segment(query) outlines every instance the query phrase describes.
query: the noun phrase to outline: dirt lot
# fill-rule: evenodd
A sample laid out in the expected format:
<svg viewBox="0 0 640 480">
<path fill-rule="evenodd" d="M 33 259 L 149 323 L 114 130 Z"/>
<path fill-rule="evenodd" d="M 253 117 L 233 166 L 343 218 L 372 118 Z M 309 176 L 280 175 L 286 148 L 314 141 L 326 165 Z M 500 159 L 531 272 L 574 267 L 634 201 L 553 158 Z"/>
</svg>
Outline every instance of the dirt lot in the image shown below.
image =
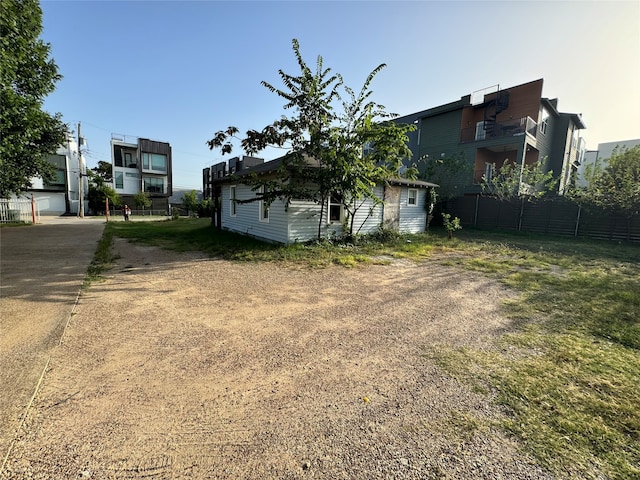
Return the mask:
<svg viewBox="0 0 640 480">
<path fill-rule="evenodd" d="M 60 346 L 54 349 L 46 376 L 3 472 L 6 479 L 126 478 L 341 479 L 510 478 L 551 478 L 519 452 L 515 443 L 495 429 L 468 419 L 496 419 L 502 414 L 482 395 L 471 391 L 437 368 L 426 352 L 437 345 L 468 345 L 484 348 L 511 326 L 496 310 L 508 291 L 487 279 L 430 262 L 419 264 L 401 262 L 350 269 L 336 267 L 318 270 L 251 263 L 233 263 L 190 254 L 179 254 L 116 240 L 120 258 L 106 281 L 84 291 Z"/>
</svg>

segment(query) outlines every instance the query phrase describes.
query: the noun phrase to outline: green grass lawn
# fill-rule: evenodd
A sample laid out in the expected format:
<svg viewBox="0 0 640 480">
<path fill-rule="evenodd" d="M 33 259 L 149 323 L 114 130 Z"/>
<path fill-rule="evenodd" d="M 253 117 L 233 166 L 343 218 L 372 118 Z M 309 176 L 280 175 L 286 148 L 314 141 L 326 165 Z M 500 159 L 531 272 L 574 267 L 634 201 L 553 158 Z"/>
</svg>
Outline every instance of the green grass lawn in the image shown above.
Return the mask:
<svg viewBox="0 0 640 480">
<path fill-rule="evenodd" d="M 456 239 L 447 240 L 444 229 L 420 235 L 396 235 L 387 233 L 359 240 L 356 245 L 343 245 L 326 242 L 280 246 L 213 229 L 207 219 L 182 219 L 174 221 L 108 223 L 104 236 L 113 235 L 181 251 L 196 250 L 231 260 L 253 261 L 298 262 L 316 269 L 333 264 L 349 267 L 401 257 L 420 261 L 426 259 L 494 277 L 519 293 L 516 299 L 504 302 L 504 312 L 518 324 L 517 330 L 504 336 L 492 352 L 444 348 L 426 354 L 432 356 L 453 375 L 479 388 L 496 393 L 494 398 L 510 412 L 500 426 L 518 438 L 521 445 L 543 465 L 561 478 L 640 478 L 640 246 L 621 243 L 465 230 L 456 233 Z"/>
</svg>

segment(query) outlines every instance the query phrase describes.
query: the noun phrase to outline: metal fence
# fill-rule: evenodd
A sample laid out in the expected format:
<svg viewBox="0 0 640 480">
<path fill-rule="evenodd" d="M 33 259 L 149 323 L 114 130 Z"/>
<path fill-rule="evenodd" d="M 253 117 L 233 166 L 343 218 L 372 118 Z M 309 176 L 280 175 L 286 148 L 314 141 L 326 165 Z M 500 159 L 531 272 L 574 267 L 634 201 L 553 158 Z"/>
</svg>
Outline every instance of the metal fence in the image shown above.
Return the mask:
<svg viewBox="0 0 640 480">
<path fill-rule="evenodd" d="M 562 198 L 540 201 L 519 201 L 509 202 L 478 195 L 471 197 L 462 197 L 443 203 L 443 210 L 455 217 L 459 217 L 463 226 L 470 226 L 487 229 L 511 230 L 554 235 L 625 241 L 640 242 L 640 217 L 628 218 L 619 213 L 606 212 L 596 208 L 586 208 Z"/>
<path fill-rule="evenodd" d="M 0 199 L 0 223 L 35 223 L 40 213 L 37 203 L 31 199 L 17 198 L 19 199 Z"/>
</svg>

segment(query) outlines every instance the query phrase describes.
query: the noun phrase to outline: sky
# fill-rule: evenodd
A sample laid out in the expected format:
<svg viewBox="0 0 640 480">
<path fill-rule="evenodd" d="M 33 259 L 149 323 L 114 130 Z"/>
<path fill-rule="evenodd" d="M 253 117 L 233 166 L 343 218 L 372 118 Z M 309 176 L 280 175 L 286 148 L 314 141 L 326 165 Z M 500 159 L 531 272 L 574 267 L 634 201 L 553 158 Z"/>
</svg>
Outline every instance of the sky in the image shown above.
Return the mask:
<svg viewBox="0 0 640 480">
<path fill-rule="evenodd" d="M 243 131 L 262 128 L 291 111 L 283 110 L 284 100 L 261 85 L 261 80 L 282 88 L 279 71 L 297 76 L 299 70 L 292 48 L 292 39 L 298 39 L 303 60 L 314 70 L 319 55 L 325 68 L 342 75 L 346 84 L 358 92 L 371 71 L 383 62 L 386 66 L 372 81 L 370 99 L 385 106 L 387 112 L 406 115 L 448 103 L 478 90 L 496 85 L 503 89 L 542 78 L 544 97 L 557 98 L 559 112 L 581 113 L 588 129 L 581 131 L 588 149 L 596 150 L 599 143 L 640 138 L 640 122 L 636 117 L 640 104 L 640 1 L 373 1 L 78 1 L 40 0 L 43 13 L 42 40 L 51 45 L 51 54 L 63 78 L 45 101 L 44 109 L 51 113 L 59 112 L 75 133 L 79 122 L 88 147 L 84 154 L 90 169 L 101 160 L 111 162 L 110 141 L 112 134 L 154 139 L 172 144 L 174 189 L 202 189 L 202 169 L 244 152 L 237 149 L 230 156 L 209 148 L 206 143 L 218 131 L 232 125 Z M 268 150 L 261 155 L 268 161 L 283 153 Z"/>
</svg>

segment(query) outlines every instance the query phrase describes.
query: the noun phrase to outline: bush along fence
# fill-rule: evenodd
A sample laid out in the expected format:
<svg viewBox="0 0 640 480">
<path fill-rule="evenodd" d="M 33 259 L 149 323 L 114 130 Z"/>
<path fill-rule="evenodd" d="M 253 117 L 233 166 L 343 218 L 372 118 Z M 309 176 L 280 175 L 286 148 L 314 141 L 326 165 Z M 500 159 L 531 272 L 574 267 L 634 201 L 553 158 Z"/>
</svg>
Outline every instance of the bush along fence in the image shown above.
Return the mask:
<svg viewBox="0 0 640 480">
<path fill-rule="evenodd" d="M 463 226 L 485 229 L 511 230 L 535 233 L 624 241 L 640 242 L 640 219 L 638 215 L 629 218 L 623 215 L 605 211 L 594 207 L 582 206 L 562 198 L 532 201 L 523 200 L 515 201 L 503 201 L 487 196 L 478 195 L 458 198 L 444 202 L 443 209 L 452 215 L 459 217 Z"/>
</svg>

